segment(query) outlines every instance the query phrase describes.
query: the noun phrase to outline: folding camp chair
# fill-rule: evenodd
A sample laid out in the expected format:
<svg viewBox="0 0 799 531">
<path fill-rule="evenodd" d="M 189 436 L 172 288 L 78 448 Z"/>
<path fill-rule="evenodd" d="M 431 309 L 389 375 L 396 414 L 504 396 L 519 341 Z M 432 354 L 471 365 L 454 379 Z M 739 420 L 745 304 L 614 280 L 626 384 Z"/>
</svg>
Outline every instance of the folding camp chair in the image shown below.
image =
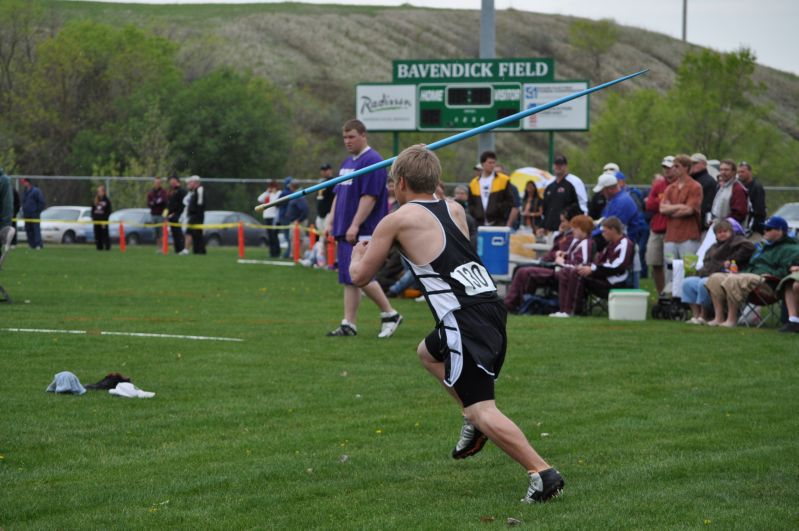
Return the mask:
<svg viewBox="0 0 799 531">
<path fill-rule="evenodd" d="M 741 310 L 741 316 L 739 319 L 739 324 L 749 327 L 755 327 L 759 328 L 768 323 L 778 324 L 780 320 L 781 310 L 781 300 L 776 293 L 776 289 L 779 283 L 780 279 L 772 275 L 763 275 L 763 282 L 752 290 L 749 294 L 746 301 Z"/>
</svg>

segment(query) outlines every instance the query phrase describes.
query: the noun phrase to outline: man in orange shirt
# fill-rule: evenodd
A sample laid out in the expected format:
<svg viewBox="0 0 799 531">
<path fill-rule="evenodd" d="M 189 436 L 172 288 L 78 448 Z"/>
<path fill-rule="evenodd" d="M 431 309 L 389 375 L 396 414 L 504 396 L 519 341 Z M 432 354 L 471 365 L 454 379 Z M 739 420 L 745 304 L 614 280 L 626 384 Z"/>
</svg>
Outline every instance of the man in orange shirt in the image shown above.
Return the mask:
<svg viewBox="0 0 799 531">
<path fill-rule="evenodd" d="M 666 189 L 664 196 L 660 204 L 659 210 L 667 219 L 664 240 L 664 255 L 668 263 L 674 259 L 680 259 L 690 254 L 695 254 L 700 246 L 701 228 L 701 206 L 703 195 L 702 185 L 690 177 L 689 170 L 692 164 L 689 156 L 683 154 L 674 157 L 672 169 L 674 180 Z"/>
</svg>

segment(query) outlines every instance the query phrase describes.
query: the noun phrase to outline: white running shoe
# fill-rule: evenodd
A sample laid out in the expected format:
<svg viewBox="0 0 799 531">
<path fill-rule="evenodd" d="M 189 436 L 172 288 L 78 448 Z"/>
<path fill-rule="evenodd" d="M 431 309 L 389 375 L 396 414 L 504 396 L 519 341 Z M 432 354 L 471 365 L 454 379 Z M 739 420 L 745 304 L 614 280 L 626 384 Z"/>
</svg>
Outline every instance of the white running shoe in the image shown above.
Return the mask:
<svg viewBox="0 0 799 531">
<path fill-rule="evenodd" d="M 381 312 L 381 331 L 378 336 L 378 338 L 387 338 L 394 334 L 401 323 L 403 319 L 402 315 L 395 311 L 394 313 L 385 313 Z"/>
</svg>

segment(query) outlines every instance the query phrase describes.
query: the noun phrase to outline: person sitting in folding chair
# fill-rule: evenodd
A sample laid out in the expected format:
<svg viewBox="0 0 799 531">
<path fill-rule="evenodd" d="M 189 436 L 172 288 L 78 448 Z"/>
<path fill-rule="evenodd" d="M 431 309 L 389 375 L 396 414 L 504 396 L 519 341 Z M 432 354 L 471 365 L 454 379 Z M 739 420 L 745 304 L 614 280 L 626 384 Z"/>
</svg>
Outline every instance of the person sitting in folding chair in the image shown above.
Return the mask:
<svg viewBox="0 0 799 531">
<path fill-rule="evenodd" d="M 15 229 L 12 224 L 13 213 L 13 193 L 9 177 L 4 174 L 2 168 L 0 168 L 0 270 L 10 247 L 15 233 Z M 10 302 L 10 299 L 4 289 L 0 285 L 0 302 Z"/>
<path fill-rule="evenodd" d="M 792 265 L 789 269 L 789 275 L 782 279 L 779 284 L 777 290 L 778 294 L 782 294 L 788 313 L 788 322 L 783 325 L 778 332 L 793 333 L 799 333 L 799 265 Z"/>
<path fill-rule="evenodd" d="M 509 312 L 519 313 L 525 305 L 525 295 L 532 294 L 540 287 L 557 287 L 557 281 L 555 277 L 555 260 L 558 253 L 564 253 L 569 250 L 574 239 L 570 220 L 575 217 L 581 212 L 577 206 L 573 206 L 561 212 L 560 217 L 561 223 L 552 243 L 552 248 L 537 261 L 533 264 L 520 265 L 514 269 L 512 279 L 505 298 L 504 303 Z"/>
<path fill-rule="evenodd" d="M 790 266 L 799 265 L 799 241 L 789 236 L 787 220 L 778 216 L 773 216 L 764 223 L 765 232 L 764 240 L 759 246 L 748 266 L 739 273 L 728 272 L 711 274 L 705 286 L 710 293 L 715 313 L 715 320 L 706 323 L 710 326 L 735 327 L 738 319 L 738 313 L 753 290 L 758 289 L 763 298 L 772 299 L 776 298 L 776 282 L 770 283 L 771 279 L 777 281 L 789 274 Z"/>
<path fill-rule="evenodd" d="M 552 317 L 570 317 L 577 311 L 582 311 L 586 292 L 592 293 L 604 298 L 608 296 L 610 289 L 625 286 L 630 276 L 634 258 L 635 244 L 624 233 L 624 227 L 618 217 L 612 216 L 604 219 L 601 225 L 602 235 L 607 243 L 604 249 L 598 253 L 591 264 L 558 270 L 560 311 L 549 316 Z"/>
</svg>

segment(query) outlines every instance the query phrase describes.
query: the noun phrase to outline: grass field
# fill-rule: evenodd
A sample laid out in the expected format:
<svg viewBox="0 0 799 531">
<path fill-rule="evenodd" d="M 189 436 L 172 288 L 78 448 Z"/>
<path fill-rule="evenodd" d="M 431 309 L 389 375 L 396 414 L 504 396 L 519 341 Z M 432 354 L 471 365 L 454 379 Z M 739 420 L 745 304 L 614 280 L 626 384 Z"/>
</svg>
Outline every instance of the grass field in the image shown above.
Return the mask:
<svg viewBox="0 0 799 531">
<path fill-rule="evenodd" d="M 527 484 L 524 472 L 492 444 L 473 459 L 455 463 L 449 456 L 461 423 L 458 410 L 415 360 L 415 346 L 433 324 L 426 306 L 408 300 L 395 303 L 407 318 L 393 339 L 377 340 L 378 317 L 368 302 L 362 309 L 358 338 L 323 338 L 341 316 L 340 292 L 333 273 L 303 269 L 236 264 L 234 249 L 212 249 L 206 257 L 159 257 L 150 246 L 101 254 L 86 246 L 51 246 L 36 252 L 21 247 L 12 252 L 0 279 L 16 302 L 0 306 L 0 328 L 79 329 L 88 334 L 0 332 L 0 529 L 145 528 L 149 529 L 254 528 L 307 529 L 448 529 L 503 528 L 511 517 L 535 529 L 796 529 L 799 525 L 798 338 L 771 330 L 720 330 L 662 321 L 623 323 L 600 318 L 562 320 L 511 316 L 508 327 L 509 355 L 498 388 L 498 404 L 517 421 L 539 451 L 563 473 L 567 483 L 564 496 L 540 507 L 519 504 Z M 97 391 L 78 397 L 43 392 L 56 372 L 70 370 L 86 385 L 118 370 L 157 397 L 148 400 L 122 399 Z M 101 331 L 200 335 L 243 339 L 239 342 L 99 335 Z"/>
</svg>

